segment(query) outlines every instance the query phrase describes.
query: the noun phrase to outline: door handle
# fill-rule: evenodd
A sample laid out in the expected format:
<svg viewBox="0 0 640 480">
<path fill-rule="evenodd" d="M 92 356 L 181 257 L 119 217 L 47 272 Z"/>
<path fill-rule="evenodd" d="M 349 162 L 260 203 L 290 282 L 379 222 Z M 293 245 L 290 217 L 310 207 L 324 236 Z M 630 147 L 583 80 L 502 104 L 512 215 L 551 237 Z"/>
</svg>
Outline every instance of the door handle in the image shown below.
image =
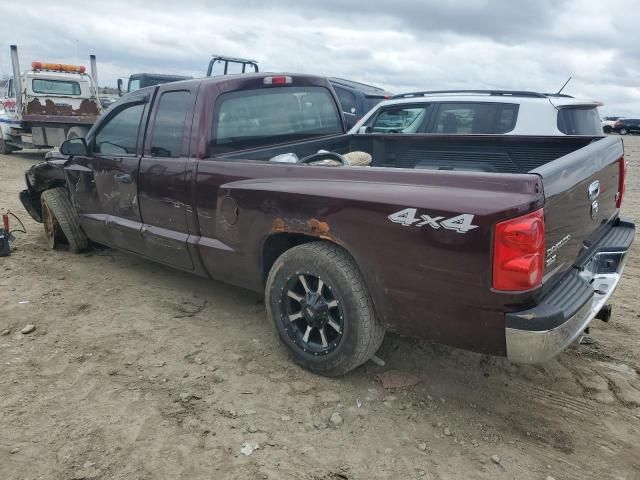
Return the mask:
<svg viewBox="0 0 640 480">
<path fill-rule="evenodd" d="M 114 174 L 114 179 L 119 182 L 125 184 L 130 184 L 134 181 L 132 175 L 124 173 L 116 173 L 118 174 Z"/>
</svg>

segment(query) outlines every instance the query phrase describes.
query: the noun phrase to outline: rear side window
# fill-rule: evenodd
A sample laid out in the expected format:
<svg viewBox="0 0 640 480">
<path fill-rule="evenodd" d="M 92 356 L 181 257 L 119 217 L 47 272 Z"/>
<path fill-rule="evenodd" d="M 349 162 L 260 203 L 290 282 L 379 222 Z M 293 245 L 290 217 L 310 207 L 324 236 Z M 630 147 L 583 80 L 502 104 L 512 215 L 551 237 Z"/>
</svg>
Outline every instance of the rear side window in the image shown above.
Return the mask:
<svg viewBox="0 0 640 480">
<path fill-rule="evenodd" d="M 602 135 L 602 127 L 596 107 L 566 107 L 558 109 L 558 114 L 557 125 L 560 132 L 569 135 L 582 135 L 597 136 Z"/>
<path fill-rule="evenodd" d="M 340 113 L 334 100 L 328 89 L 321 87 L 277 87 L 233 92 L 222 95 L 216 104 L 212 126 L 212 139 L 211 144 L 214 153 L 226 152 L 240 149 L 251 148 L 314 137 L 343 133 Z"/>
<path fill-rule="evenodd" d="M 514 129 L 517 118 L 518 104 L 494 103 L 486 103 L 444 103 L 440 105 L 432 129 L 432 133 L 447 134 L 501 134 L 506 133 Z"/>
<path fill-rule="evenodd" d="M 32 79 L 32 88 L 33 92 L 38 94 L 59 95 L 80 95 L 81 91 L 79 82 L 58 80 Z"/>
<path fill-rule="evenodd" d="M 186 116 L 189 106 L 190 92 L 186 91 L 174 91 L 163 93 L 160 100 L 157 113 L 152 131 L 151 156 L 172 157 L 177 157 L 183 155 L 183 142 Z"/>
<path fill-rule="evenodd" d="M 416 106 L 410 106 L 387 108 L 380 111 L 373 121 L 371 131 L 374 133 L 417 133 L 422 130 L 421 127 L 424 123 L 430 105 Z"/>
<path fill-rule="evenodd" d="M 95 137 L 95 152 L 110 155 L 118 155 L 135 154 L 137 149 L 137 141 L 142 114 L 144 110 L 144 104 L 133 104 L 120 110 L 103 124 Z"/>
<path fill-rule="evenodd" d="M 342 88 L 338 87 L 333 87 L 337 95 L 343 112 L 351 114 L 356 114 L 356 99 L 355 95 L 348 91 Z"/>
</svg>

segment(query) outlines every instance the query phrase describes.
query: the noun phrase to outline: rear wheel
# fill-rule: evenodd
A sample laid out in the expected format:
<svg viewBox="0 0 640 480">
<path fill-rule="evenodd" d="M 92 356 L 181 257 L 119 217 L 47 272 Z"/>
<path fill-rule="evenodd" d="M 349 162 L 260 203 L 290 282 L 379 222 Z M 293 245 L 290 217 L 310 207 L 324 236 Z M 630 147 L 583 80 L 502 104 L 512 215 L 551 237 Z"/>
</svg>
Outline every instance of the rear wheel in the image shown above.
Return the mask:
<svg viewBox="0 0 640 480">
<path fill-rule="evenodd" d="M 45 233 L 49 247 L 52 248 L 58 248 L 66 241 L 71 251 L 77 253 L 81 252 L 87 249 L 89 245 L 88 239 L 85 234 L 81 229 L 78 217 L 72 205 L 65 189 L 57 187 L 43 192 L 41 196 L 42 208 L 42 216 Z"/>
<path fill-rule="evenodd" d="M 335 245 L 327 242 L 314 242 L 292 248 L 278 258 L 271 269 L 267 282 L 265 298 L 269 318 L 273 321 L 281 339 L 290 350 L 296 362 L 307 369 L 326 376 L 340 376 L 364 363 L 373 356 L 380 346 L 384 336 L 384 327 L 375 315 L 372 302 L 360 273 L 354 261 L 347 252 Z"/>
<path fill-rule="evenodd" d="M 605 134 L 608 134 L 612 132 L 612 127 L 608 125 L 603 127 L 603 130 Z"/>
<path fill-rule="evenodd" d="M 619 130 L 619 134 L 622 135 L 627 135 L 629 133 L 627 128 L 622 128 Z"/>
</svg>

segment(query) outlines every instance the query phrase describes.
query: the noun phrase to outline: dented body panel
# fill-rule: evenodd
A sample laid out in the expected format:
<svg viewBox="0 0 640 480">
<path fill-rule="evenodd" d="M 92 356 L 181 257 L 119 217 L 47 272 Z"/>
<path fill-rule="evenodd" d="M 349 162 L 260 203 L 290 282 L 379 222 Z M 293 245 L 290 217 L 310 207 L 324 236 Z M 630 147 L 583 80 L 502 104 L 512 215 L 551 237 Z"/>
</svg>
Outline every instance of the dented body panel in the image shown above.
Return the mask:
<svg viewBox="0 0 640 480">
<path fill-rule="evenodd" d="M 337 243 L 352 256 L 362 273 L 377 314 L 389 330 L 490 354 L 506 355 L 505 316 L 534 307 L 560 278 L 552 268 L 546 273 L 543 285 L 530 291 L 507 293 L 492 289 L 492 247 L 494 227 L 499 222 L 546 207 L 548 199 L 561 203 L 586 180 L 603 171 L 602 184 L 611 191 L 615 176 L 609 171 L 622 147 L 616 138 L 457 136 L 332 135 L 286 143 L 273 142 L 260 148 L 215 153 L 211 147 L 215 128 L 211 125 L 221 95 L 262 87 L 265 74 L 208 78 L 146 88 L 122 98 L 90 132 L 87 139 L 90 151 L 100 128 L 129 104 L 145 105 L 135 153 L 117 156 L 94 153 L 54 159 L 49 167 L 35 166 L 27 174 L 30 196 L 37 201 L 38 192 L 46 187 L 49 168 L 52 180 L 63 176 L 82 225 L 89 238 L 195 274 L 261 292 L 272 263 L 289 247 L 315 240 Z M 153 149 L 152 134 L 159 100 L 165 92 L 189 92 L 190 100 L 181 132 L 182 150 L 170 157 Z M 597 224 L 610 229 L 618 215 L 610 192 L 604 192 L 606 219 L 563 218 L 561 209 L 551 209 L 551 240 L 568 269 L 577 255 L 568 241 L 561 245 L 560 229 L 573 228 L 583 241 L 591 238 Z M 323 149 L 341 153 L 359 149 L 373 156 L 372 167 L 336 167 L 268 162 L 275 155 L 294 151 L 300 158 Z M 337 106 L 337 100 L 326 79 L 292 75 L 294 85 L 327 88 Z M 455 155 L 462 168 L 437 169 L 438 159 Z M 572 217 L 586 203 L 576 197 Z M 579 166 L 591 156 L 604 159 L 599 162 Z M 510 158 L 512 173 L 499 170 Z M 559 169 L 577 173 L 573 176 L 556 174 Z"/>
</svg>

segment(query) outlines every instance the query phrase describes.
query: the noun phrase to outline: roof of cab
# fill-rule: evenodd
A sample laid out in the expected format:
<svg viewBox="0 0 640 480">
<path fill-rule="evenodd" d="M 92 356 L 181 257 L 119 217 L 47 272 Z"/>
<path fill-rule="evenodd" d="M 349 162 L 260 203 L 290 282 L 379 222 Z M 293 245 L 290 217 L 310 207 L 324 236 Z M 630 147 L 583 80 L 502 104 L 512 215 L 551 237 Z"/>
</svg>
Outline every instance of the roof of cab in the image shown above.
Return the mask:
<svg viewBox="0 0 640 480">
<path fill-rule="evenodd" d="M 315 84 L 319 86 L 329 86 L 329 79 L 325 77 L 314 75 L 282 72 L 260 72 L 258 73 L 239 73 L 214 76 L 183 80 L 171 83 L 171 85 L 178 85 L 213 84 L 238 83 L 245 83 L 257 79 L 263 79 L 269 77 L 277 77 L 282 76 L 291 77 L 293 81 L 291 85 L 295 87 L 296 81 L 304 80 L 306 84 Z M 155 86 L 147 87 L 136 91 L 142 91 L 151 88 L 155 88 Z"/>
</svg>

